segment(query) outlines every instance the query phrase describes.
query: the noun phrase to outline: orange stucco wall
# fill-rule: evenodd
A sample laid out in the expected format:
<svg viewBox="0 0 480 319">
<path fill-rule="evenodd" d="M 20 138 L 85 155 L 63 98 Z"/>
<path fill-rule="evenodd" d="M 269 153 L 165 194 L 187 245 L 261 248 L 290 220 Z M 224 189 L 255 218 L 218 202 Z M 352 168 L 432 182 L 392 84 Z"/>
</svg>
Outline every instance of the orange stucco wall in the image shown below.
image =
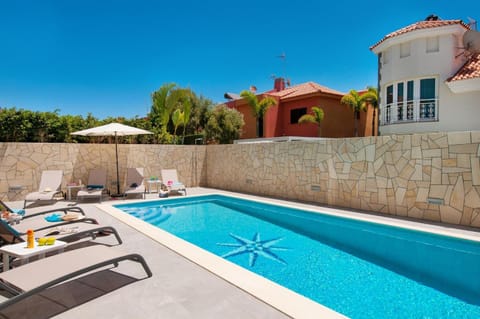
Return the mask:
<svg viewBox="0 0 480 319">
<path fill-rule="evenodd" d="M 290 111 L 294 109 L 306 107 L 309 114 L 313 106 L 318 106 L 322 108 L 325 115 L 324 120 L 321 125 L 321 137 L 350 137 L 354 136 L 354 113 L 349 107 L 340 103 L 342 96 L 336 95 L 313 95 L 291 100 L 286 100 L 280 101 L 277 105 L 270 108 L 267 112 L 264 119 L 264 137 L 296 136 L 313 137 L 318 137 L 318 127 L 314 124 L 306 124 L 290 123 Z M 245 123 L 241 138 L 256 138 L 256 120 L 253 116 L 250 107 L 242 100 L 228 102 L 227 106 L 234 108 L 243 114 Z M 367 112 L 361 112 L 358 127 L 358 136 L 372 136 L 372 119 L 373 113 L 370 108 Z"/>
<path fill-rule="evenodd" d="M 242 139 L 247 138 L 255 138 L 256 136 L 256 118 L 253 117 L 251 109 L 248 105 L 244 103 L 243 104 L 239 103 L 242 101 L 234 101 L 227 103 L 227 106 L 231 107 L 243 114 L 245 124 L 244 125 L 242 129 L 242 133 L 241 137 Z M 231 102 L 237 102 L 236 104 Z"/>
</svg>

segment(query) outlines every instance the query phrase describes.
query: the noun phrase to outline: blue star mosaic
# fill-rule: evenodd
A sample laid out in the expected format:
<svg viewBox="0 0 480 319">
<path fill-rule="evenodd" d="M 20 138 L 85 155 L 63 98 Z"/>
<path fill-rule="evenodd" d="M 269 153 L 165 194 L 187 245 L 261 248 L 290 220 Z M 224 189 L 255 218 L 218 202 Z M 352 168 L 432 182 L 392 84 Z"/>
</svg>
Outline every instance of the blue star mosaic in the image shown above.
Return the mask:
<svg viewBox="0 0 480 319">
<path fill-rule="evenodd" d="M 232 247 L 236 248 L 227 253 L 221 256 L 224 258 L 245 254 L 249 255 L 249 266 L 252 267 L 255 265 L 256 261 L 259 256 L 269 259 L 284 265 L 287 265 L 287 262 L 273 252 L 276 251 L 284 251 L 289 250 L 289 248 L 278 246 L 274 246 L 279 242 L 285 238 L 281 237 L 267 240 L 261 240 L 259 232 L 255 234 L 251 240 L 244 238 L 234 234 L 230 233 L 229 235 L 237 241 L 236 243 L 218 243 L 216 245 Z"/>
</svg>

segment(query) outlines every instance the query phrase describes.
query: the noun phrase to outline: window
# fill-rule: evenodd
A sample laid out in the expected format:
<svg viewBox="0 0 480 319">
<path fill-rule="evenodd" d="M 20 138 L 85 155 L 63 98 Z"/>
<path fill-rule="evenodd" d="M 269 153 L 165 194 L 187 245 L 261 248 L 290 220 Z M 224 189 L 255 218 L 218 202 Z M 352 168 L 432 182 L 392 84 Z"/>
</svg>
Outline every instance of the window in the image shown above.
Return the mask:
<svg viewBox="0 0 480 319">
<path fill-rule="evenodd" d="M 427 79 L 420 79 L 420 119 L 435 119 L 435 111 L 436 107 L 435 103 L 436 95 L 435 96 L 436 88 L 436 82 L 434 78 Z"/>
<path fill-rule="evenodd" d="M 290 124 L 297 124 L 300 117 L 306 114 L 307 114 L 307 108 L 298 108 L 296 109 L 291 109 L 290 112 Z"/>
<path fill-rule="evenodd" d="M 403 102 L 404 98 L 404 84 L 405 83 L 401 82 L 397 84 L 397 119 L 400 121 L 404 120 L 404 106 Z"/>
<path fill-rule="evenodd" d="M 408 43 L 404 43 L 400 44 L 400 58 L 404 58 L 410 56 L 410 42 L 406 42 Z"/>
<path fill-rule="evenodd" d="M 391 121 L 391 106 L 393 103 L 393 85 L 389 85 L 387 88 L 386 92 L 387 96 L 386 99 L 387 103 L 386 108 L 385 121 L 386 123 L 390 123 Z"/>
<path fill-rule="evenodd" d="M 415 81 L 411 80 L 407 82 L 407 120 L 413 120 L 414 110 L 414 103 L 413 98 L 414 100 L 414 82 Z"/>
<path fill-rule="evenodd" d="M 421 79 L 420 82 L 420 99 L 423 100 L 428 100 L 435 99 L 435 81 L 434 77 L 429 79 Z"/>
<path fill-rule="evenodd" d="M 389 85 L 387 88 L 387 96 L 386 98 L 387 104 L 392 104 L 393 102 L 393 85 Z"/>
<path fill-rule="evenodd" d="M 387 104 L 392 104 L 393 102 L 393 85 L 389 85 L 388 87 L 387 85 Z"/>
<path fill-rule="evenodd" d="M 417 79 L 400 81 L 389 84 L 385 88 L 385 92 L 382 99 L 381 106 L 382 125 L 387 125 L 391 123 L 431 121 L 438 121 L 438 78 L 419 78 Z"/>
<path fill-rule="evenodd" d="M 434 37 L 430 37 L 426 39 L 426 52 L 429 53 L 435 52 L 439 52 L 439 40 L 438 36 Z"/>
</svg>

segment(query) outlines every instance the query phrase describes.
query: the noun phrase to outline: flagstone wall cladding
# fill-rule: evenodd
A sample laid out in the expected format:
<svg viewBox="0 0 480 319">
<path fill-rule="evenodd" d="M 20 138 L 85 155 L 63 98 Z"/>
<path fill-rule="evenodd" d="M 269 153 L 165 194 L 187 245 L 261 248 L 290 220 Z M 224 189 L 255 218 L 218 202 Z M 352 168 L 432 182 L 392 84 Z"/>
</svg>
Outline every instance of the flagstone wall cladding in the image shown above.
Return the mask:
<svg viewBox="0 0 480 319">
<path fill-rule="evenodd" d="M 120 183 L 123 187 L 126 167 L 144 167 L 146 177 L 159 176 L 162 168 L 177 168 L 180 179 L 188 186 L 202 186 L 350 208 L 453 224 L 480 227 L 480 132 L 454 132 L 450 133 L 439 133 L 340 139 L 325 139 L 314 142 L 297 142 L 193 146 L 120 144 L 119 149 Z M 68 182 L 81 180 L 86 183 L 89 170 L 95 167 L 107 167 L 110 190 L 115 193 L 115 146 L 108 144 L 54 144 L 32 143 L 0 143 L 0 197 L 6 200 L 22 200 L 28 192 L 37 190 L 42 170 L 59 169 L 64 170 L 63 190 Z M 21 185 L 25 188 L 20 191 L 10 191 L 10 186 Z"/>
<path fill-rule="evenodd" d="M 112 193 L 116 193 L 115 145 L 109 144 L 71 144 L 49 143 L 0 143 L 0 199 L 5 200 L 22 200 L 28 192 L 37 191 L 41 176 L 42 170 L 63 170 L 64 176 L 61 189 L 65 190 L 68 183 L 81 181 L 86 185 L 88 178 L 88 173 L 92 168 L 103 167 L 107 169 L 108 187 Z M 205 177 L 203 168 L 204 164 L 206 147 L 201 146 L 148 145 L 132 144 L 120 144 L 118 148 L 119 174 L 121 189 L 123 189 L 126 167 L 145 167 L 145 177 L 160 177 L 161 169 L 174 168 L 178 170 L 179 179 L 189 186 L 204 184 Z M 24 190 L 12 190 L 11 186 L 21 185 Z"/>
<path fill-rule="evenodd" d="M 453 132 L 445 133 L 383 136 L 366 138 L 328 139 L 316 142 L 300 142 L 224 145 L 209 146 L 207 152 L 207 186 L 216 188 L 318 203 L 453 224 L 480 227 L 480 132 Z"/>
</svg>

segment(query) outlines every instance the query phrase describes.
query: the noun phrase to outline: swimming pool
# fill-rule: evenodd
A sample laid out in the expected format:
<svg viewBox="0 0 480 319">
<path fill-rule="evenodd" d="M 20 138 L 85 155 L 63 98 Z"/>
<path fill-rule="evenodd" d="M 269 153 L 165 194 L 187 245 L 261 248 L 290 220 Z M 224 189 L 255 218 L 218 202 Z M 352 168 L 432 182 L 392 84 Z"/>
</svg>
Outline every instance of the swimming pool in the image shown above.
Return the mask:
<svg viewBox="0 0 480 319">
<path fill-rule="evenodd" d="M 480 315 L 480 243 L 477 242 L 322 214 L 219 195 L 211 195 L 118 205 L 114 206 L 200 247 L 282 285 L 317 302 L 353 318 L 411 318 L 426 317 L 475 318 Z"/>
</svg>

